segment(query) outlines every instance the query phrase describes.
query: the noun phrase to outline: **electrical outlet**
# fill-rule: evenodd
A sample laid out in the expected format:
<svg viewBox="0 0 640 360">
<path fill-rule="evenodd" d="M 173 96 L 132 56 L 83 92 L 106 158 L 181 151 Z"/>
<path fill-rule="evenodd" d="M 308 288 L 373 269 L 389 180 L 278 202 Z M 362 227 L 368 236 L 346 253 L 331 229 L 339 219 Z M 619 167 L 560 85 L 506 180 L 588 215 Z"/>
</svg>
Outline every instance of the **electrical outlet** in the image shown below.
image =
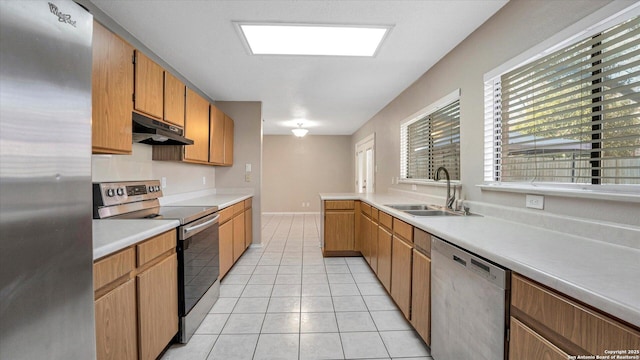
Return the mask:
<svg viewBox="0 0 640 360">
<path fill-rule="evenodd" d="M 536 195 L 526 195 L 526 206 L 527 208 L 540 209 L 540 210 L 544 209 L 544 196 Z"/>
<path fill-rule="evenodd" d="M 166 177 L 162 177 L 161 180 L 161 185 L 163 189 L 167 187 L 167 184 Z"/>
<path fill-rule="evenodd" d="M 250 182 L 251 180 L 251 174 L 247 172 L 245 175 L 245 182 Z"/>
<path fill-rule="evenodd" d="M 206 185 L 206 176 L 203 176 L 202 179 L 202 184 L 205 185 Z"/>
<path fill-rule="evenodd" d="M 412 183 L 411 190 L 416 191 L 417 189 L 417 185 L 413 184 Z"/>
</svg>

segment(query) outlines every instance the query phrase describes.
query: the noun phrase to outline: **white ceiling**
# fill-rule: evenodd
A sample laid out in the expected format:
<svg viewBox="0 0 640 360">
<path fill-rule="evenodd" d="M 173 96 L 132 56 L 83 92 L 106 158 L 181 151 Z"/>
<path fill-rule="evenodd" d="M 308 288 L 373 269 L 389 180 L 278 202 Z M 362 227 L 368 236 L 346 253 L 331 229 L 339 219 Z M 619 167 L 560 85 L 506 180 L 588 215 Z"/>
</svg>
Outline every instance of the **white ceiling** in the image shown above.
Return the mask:
<svg viewBox="0 0 640 360">
<path fill-rule="evenodd" d="M 310 134 L 350 135 L 360 127 L 504 5 L 509 0 L 425 0 L 349 1 L 325 0 L 321 1 L 241 0 L 126 0 L 91 0 L 103 11 L 211 98 L 224 101 L 263 101 L 264 134 L 288 134 L 300 119 L 306 119 L 303 126 L 310 129 Z M 375 57 L 255 56 L 250 55 L 233 21 L 363 25 L 389 25 L 393 26 Z"/>
</svg>

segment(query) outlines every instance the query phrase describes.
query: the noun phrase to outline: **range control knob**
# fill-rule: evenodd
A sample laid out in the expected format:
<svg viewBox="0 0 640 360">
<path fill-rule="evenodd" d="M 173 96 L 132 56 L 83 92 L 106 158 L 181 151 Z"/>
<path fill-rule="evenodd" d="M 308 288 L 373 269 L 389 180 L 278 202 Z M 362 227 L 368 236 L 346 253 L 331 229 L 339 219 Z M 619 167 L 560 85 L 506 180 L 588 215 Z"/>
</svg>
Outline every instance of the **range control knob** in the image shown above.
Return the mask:
<svg viewBox="0 0 640 360">
<path fill-rule="evenodd" d="M 160 186 L 156 185 L 155 187 L 155 191 L 160 191 Z"/>
<path fill-rule="evenodd" d="M 148 186 L 148 190 L 150 194 L 151 193 L 155 191 L 155 187 L 153 186 Z"/>
<path fill-rule="evenodd" d="M 118 188 L 116 192 L 118 196 L 123 196 L 124 194 L 124 189 L 122 188 Z"/>
<path fill-rule="evenodd" d="M 115 192 L 114 189 L 110 188 L 108 190 L 107 188 L 106 194 L 108 197 L 112 197 L 115 196 Z"/>
</svg>

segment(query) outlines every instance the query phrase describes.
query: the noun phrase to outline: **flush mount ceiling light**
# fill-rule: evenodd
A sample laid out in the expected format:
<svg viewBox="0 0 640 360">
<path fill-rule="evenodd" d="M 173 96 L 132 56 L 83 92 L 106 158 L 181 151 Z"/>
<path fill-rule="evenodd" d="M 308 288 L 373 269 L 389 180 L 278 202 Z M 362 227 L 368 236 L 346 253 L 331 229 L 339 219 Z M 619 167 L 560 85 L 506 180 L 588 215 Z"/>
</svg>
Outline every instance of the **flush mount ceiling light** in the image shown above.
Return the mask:
<svg viewBox="0 0 640 360">
<path fill-rule="evenodd" d="M 298 128 L 293 129 L 291 130 L 296 137 L 303 137 L 307 134 L 309 130 L 307 129 L 303 129 L 302 127 L 302 123 L 298 123 Z"/>
<path fill-rule="evenodd" d="M 281 24 L 257 24 L 237 23 L 241 30 L 252 54 L 257 55 L 309 55 L 342 56 L 374 56 L 389 28 L 384 26 L 365 26 L 329 25 Z"/>
</svg>

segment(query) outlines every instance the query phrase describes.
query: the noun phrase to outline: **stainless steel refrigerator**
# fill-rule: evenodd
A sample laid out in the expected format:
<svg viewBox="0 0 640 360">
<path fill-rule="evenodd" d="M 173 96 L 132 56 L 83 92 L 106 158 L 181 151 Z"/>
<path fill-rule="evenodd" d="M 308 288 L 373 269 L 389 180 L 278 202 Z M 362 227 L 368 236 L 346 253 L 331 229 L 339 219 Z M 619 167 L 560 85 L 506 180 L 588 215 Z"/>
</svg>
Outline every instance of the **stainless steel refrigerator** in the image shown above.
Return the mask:
<svg viewBox="0 0 640 360">
<path fill-rule="evenodd" d="M 95 359 L 94 313 L 92 281 L 91 126 L 92 15 L 71 0 L 34 1 L 0 0 L 0 359 Z"/>
</svg>

